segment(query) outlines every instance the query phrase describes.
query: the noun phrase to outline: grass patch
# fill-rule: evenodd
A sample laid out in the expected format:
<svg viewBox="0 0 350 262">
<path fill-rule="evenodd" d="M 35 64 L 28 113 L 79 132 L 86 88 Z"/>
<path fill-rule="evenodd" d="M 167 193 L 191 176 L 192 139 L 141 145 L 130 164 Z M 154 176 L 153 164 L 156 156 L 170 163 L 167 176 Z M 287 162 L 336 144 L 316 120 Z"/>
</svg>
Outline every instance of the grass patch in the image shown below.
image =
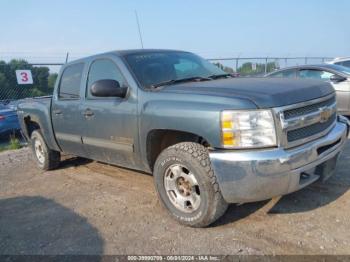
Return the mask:
<svg viewBox="0 0 350 262">
<path fill-rule="evenodd" d="M 0 146 L 0 152 L 8 150 L 13 150 L 20 149 L 22 147 L 20 142 L 19 139 L 14 136 L 11 136 L 10 138 L 9 145 L 5 146 Z"/>
<path fill-rule="evenodd" d="M 13 136 L 10 139 L 10 143 L 8 147 L 11 150 L 19 149 L 21 148 L 21 144 L 18 138 L 17 138 Z"/>
</svg>

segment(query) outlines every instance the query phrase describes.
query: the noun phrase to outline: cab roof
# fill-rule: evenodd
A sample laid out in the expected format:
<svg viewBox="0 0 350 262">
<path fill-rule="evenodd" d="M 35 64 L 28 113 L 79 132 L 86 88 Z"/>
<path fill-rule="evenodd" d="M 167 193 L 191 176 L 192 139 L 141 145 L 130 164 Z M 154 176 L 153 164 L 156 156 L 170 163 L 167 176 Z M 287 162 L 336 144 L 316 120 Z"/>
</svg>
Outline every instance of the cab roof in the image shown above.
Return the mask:
<svg viewBox="0 0 350 262">
<path fill-rule="evenodd" d="M 131 49 L 127 50 L 117 50 L 101 53 L 85 57 L 79 59 L 73 60 L 63 66 L 66 66 L 75 63 L 84 62 L 85 60 L 101 56 L 106 55 L 112 54 L 115 55 L 122 57 L 135 54 L 144 54 L 158 52 L 168 53 L 171 52 L 188 52 L 186 51 L 179 50 L 165 49 Z"/>
</svg>

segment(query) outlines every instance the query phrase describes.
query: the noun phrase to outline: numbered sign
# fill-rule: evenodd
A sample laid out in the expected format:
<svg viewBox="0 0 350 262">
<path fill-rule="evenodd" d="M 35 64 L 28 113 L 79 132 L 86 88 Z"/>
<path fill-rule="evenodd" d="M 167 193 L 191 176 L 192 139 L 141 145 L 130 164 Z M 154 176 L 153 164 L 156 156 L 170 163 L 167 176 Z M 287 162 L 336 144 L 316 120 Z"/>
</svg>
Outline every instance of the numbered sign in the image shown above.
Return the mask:
<svg viewBox="0 0 350 262">
<path fill-rule="evenodd" d="M 31 70 L 16 70 L 16 76 L 18 85 L 19 84 L 33 84 L 33 80 L 31 72 Z"/>
</svg>

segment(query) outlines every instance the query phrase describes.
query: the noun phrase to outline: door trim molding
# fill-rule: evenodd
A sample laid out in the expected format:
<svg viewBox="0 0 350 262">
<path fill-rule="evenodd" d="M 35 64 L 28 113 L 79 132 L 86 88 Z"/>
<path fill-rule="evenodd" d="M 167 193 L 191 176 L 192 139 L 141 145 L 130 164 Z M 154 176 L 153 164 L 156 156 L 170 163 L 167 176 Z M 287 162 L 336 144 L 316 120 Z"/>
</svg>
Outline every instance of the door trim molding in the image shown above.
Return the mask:
<svg viewBox="0 0 350 262">
<path fill-rule="evenodd" d="M 91 146 L 95 146 L 97 147 L 104 148 L 121 151 L 134 152 L 134 148 L 133 141 L 132 139 L 124 138 L 120 137 L 109 140 L 102 139 L 89 137 L 82 137 L 83 144 Z"/>
<path fill-rule="evenodd" d="M 71 134 L 63 133 L 56 132 L 55 135 L 58 140 L 62 140 L 71 142 L 80 143 L 80 144 L 82 143 L 81 136 Z"/>
</svg>

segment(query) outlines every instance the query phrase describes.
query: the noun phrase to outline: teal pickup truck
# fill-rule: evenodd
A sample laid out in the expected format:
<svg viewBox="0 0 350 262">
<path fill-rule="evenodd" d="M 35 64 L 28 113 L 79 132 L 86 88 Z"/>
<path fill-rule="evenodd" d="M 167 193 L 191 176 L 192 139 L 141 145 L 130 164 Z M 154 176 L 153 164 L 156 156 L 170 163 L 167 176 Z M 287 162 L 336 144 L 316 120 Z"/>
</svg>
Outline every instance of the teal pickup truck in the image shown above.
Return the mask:
<svg viewBox="0 0 350 262">
<path fill-rule="evenodd" d="M 19 120 L 24 134 L 31 143 L 36 162 L 41 169 L 48 170 L 59 167 L 60 156 L 62 152 L 138 170 L 153 173 L 155 186 L 161 201 L 173 218 L 186 225 L 196 227 L 204 227 L 218 219 L 226 210 L 228 203 L 242 203 L 262 200 L 296 191 L 318 180 L 325 180 L 334 173 L 337 158 L 347 140 L 349 129 L 348 120 L 337 115 L 335 94 L 331 84 L 312 80 L 250 78 L 234 78 L 206 60 L 189 52 L 170 50 L 128 50 L 111 52 L 89 57 L 65 64 L 60 71 L 52 98 L 28 99 L 18 107 Z"/>
</svg>

